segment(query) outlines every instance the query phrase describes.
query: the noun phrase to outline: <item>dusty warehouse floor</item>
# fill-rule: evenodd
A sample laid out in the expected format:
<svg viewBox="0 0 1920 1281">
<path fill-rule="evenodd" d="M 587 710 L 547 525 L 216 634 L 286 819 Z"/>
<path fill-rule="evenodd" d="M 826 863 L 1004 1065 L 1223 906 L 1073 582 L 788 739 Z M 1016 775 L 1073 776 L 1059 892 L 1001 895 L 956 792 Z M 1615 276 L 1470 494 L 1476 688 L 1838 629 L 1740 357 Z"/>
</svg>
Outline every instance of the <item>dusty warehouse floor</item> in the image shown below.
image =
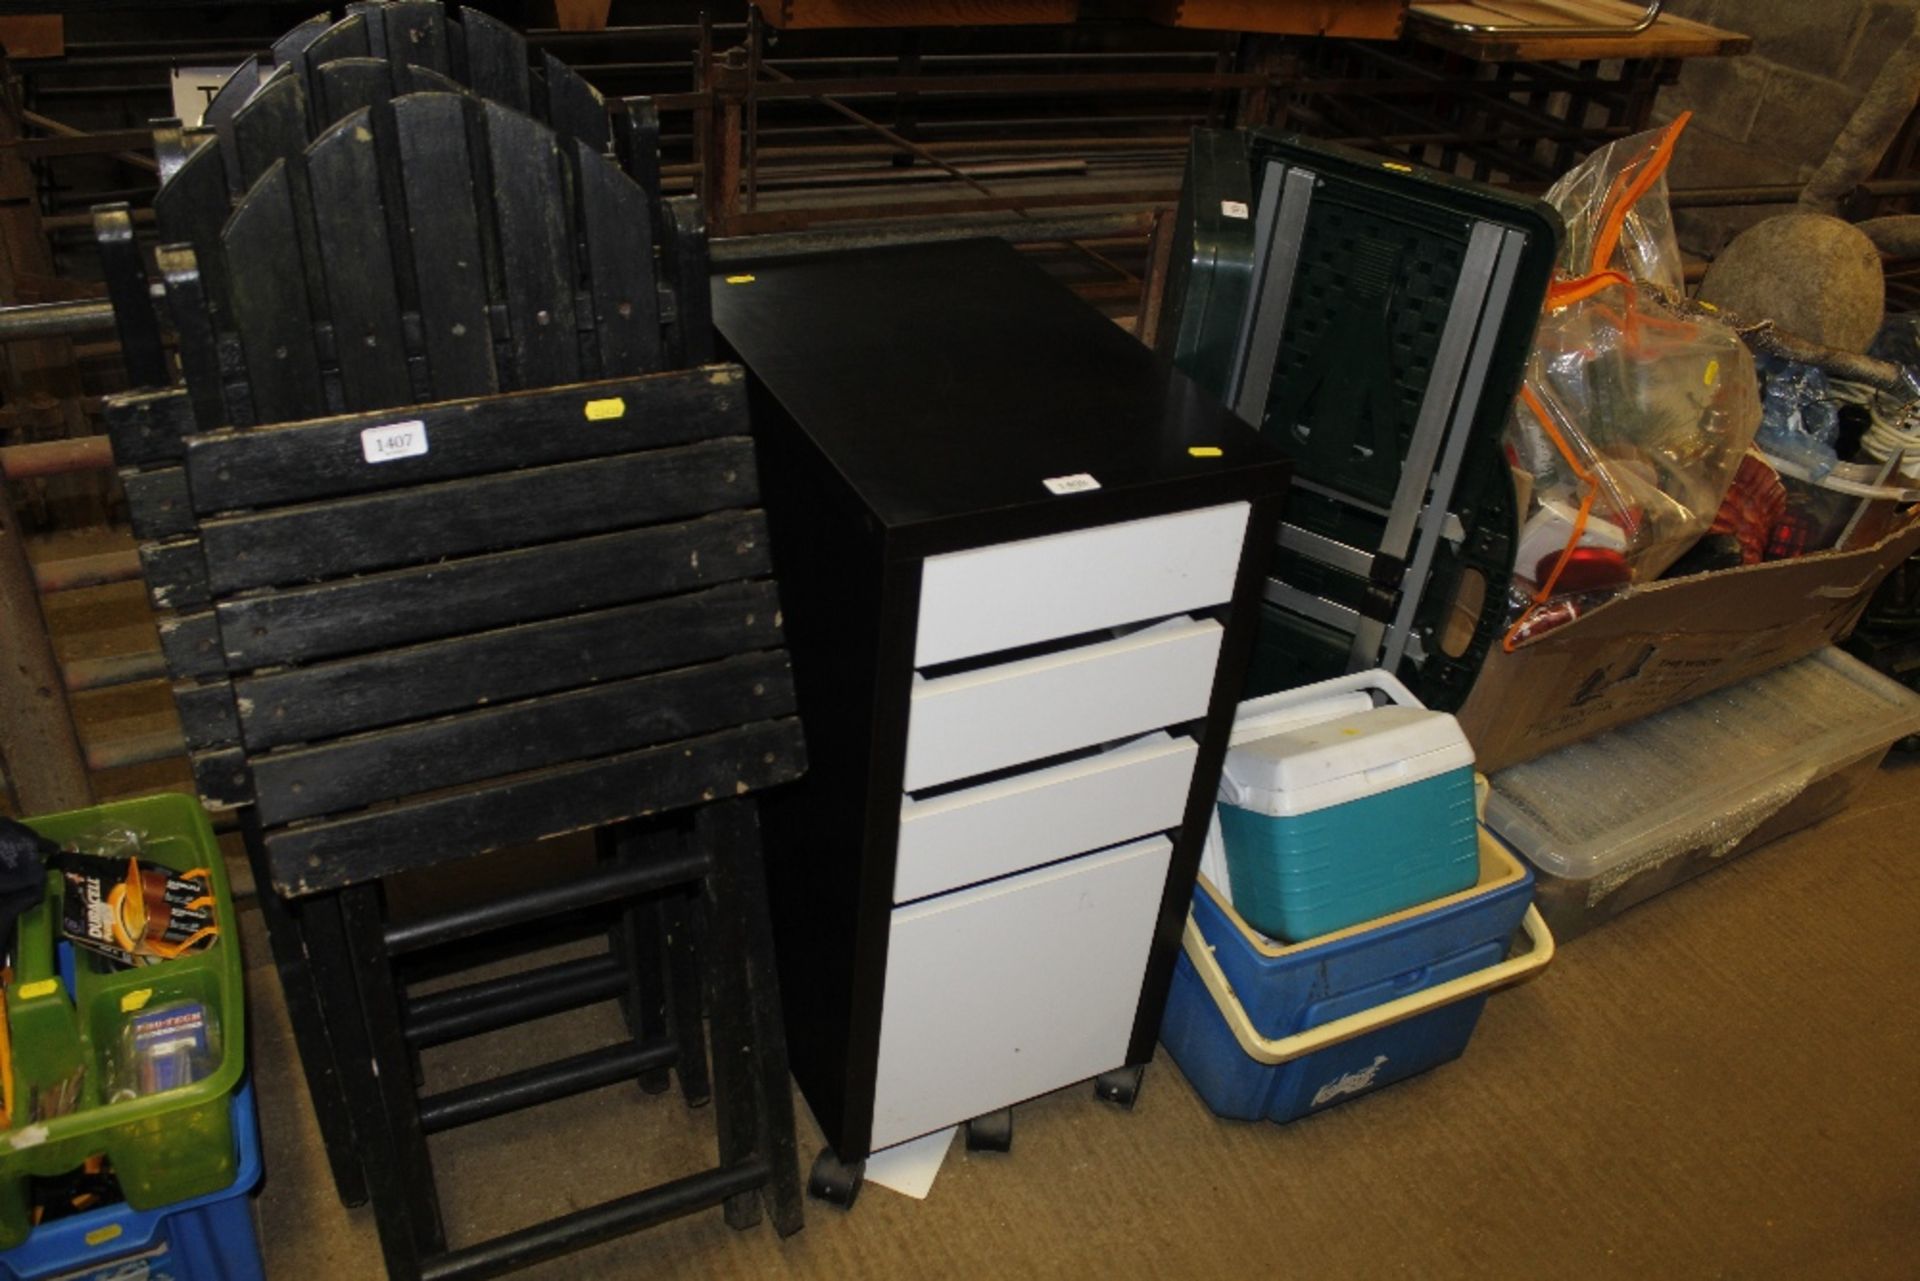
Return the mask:
<svg viewBox="0 0 1920 1281">
<path fill-rule="evenodd" d="M 925 1203 L 868 1185 L 851 1215 L 811 1202 L 806 1231 L 782 1243 L 767 1226 L 737 1235 L 712 1211 L 521 1274 L 527 1277 L 1484 1277 L 1916 1278 L 1920 1261 L 1920 760 L 1894 758 L 1848 812 L 1669 893 L 1570 945 L 1538 982 L 1495 996 L 1463 1060 L 1288 1127 L 1216 1121 L 1162 1055 L 1131 1115 L 1073 1088 L 1018 1108 L 1011 1155 L 954 1153 Z M 624 1085 L 436 1138 L 434 1156 L 455 1242 L 493 1233 L 713 1160 L 709 1115 Z M 343 1210 L 333 1197 L 278 994 L 257 933 L 251 943 L 256 1066 L 265 1126 L 268 1178 L 258 1205 L 269 1275 L 282 1281 L 379 1275 L 371 1214 Z M 563 1053 L 609 1035 L 610 1006 L 545 1024 L 539 1053 Z M 519 1065 L 510 1049 L 473 1041 L 464 1061 L 428 1060 L 429 1083 Z M 802 1108 L 802 1148 L 810 1160 L 819 1138 Z"/>
</svg>

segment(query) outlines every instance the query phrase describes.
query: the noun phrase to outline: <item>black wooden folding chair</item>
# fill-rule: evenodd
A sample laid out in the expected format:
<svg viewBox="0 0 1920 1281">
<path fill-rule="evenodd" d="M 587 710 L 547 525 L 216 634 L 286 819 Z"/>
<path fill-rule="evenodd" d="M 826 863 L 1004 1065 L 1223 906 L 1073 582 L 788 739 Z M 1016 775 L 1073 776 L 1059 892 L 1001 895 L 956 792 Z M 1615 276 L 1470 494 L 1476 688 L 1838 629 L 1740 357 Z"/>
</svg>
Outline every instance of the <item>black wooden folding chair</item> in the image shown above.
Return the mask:
<svg viewBox="0 0 1920 1281">
<path fill-rule="evenodd" d="M 325 1044 L 302 1050 L 319 1105 L 344 1100 L 393 1276 L 485 1276 L 719 1202 L 737 1227 L 758 1219 L 761 1189 L 783 1234 L 801 1222 L 791 1110 L 768 940 L 753 795 L 803 768 L 738 368 L 720 365 L 634 378 L 662 361 L 647 195 L 598 150 L 497 103 L 458 93 L 418 92 L 365 105 L 263 164 L 219 234 L 159 252 L 187 387 L 124 397 L 109 412 L 155 602 L 202 795 L 241 810 L 251 857 L 308 970 L 287 985 L 290 1007 L 311 998 Z M 711 1019 L 719 1167 L 474 1246 L 448 1251 L 425 1138 L 437 1131 L 677 1065 L 689 1096 L 704 1073 L 697 994 Z M 689 928 L 707 937 L 694 971 L 679 927 L 657 966 L 637 928 L 623 931 L 620 957 L 420 997 L 396 981 L 394 957 L 609 901 L 633 902 L 692 888 Z M 632 1040 L 472 1087 L 421 1097 L 410 1069 L 416 1048 L 565 1008 L 558 993 L 621 988 L 635 1013 Z M 552 835 L 619 824 L 610 856 L 587 875 L 417 919 L 388 919 L 383 880 Z"/>
</svg>

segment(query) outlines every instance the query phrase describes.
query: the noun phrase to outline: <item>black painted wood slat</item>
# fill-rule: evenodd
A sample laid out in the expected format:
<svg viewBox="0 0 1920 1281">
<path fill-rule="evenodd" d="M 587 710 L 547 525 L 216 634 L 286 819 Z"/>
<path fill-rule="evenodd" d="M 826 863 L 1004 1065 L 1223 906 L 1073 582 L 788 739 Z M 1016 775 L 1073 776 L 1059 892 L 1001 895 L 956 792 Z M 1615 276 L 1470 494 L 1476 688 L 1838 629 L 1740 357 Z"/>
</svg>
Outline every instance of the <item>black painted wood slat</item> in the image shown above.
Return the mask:
<svg viewBox="0 0 1920 1281">
<path fill-rule="evenodd" d="M 745 434 L 747 424 L 744 375 L 737 366 L 709 366 L 701 369 L 357 414 L 280 427 L 197 436 L 185 446 L 194 497 L 201 513 L 211 513 L 362 493 L 499 471 L 503 456 L 522 467 L 584 459 Z M 363 452 L 362 433 L 398 419 L 418 419 L 424 426 L 428 452 L 370 465 Z"/>
<path fill-rule="evenodd" d="M 451 849 L 477 853 L 595 827 L 641 812 L 659 812 L 697 804 L 718 794 L 716 785 L 738 792 L 757 791 L 796 778 L 805 766 L 798 721 L 785 718 L 582 764 L 555 768 L 461 792 L 268 833 L 265 840 L 276 890 L 295 897 L 443 862 Z"/>
<path fill-rule="evenodd" d="M 139 471 L 123 471 L 121 479 L 127 502 L 129 523 L 135 536 L 143 540 L 156 540 L 192 535 L 195 526 L 184 468 L 170 467 Z"/>
<path fill-rule="evenodd" d="M 112 307 L 124 366 L 133 387 L 165 387 L 171 380 L 143 256 L 134 232 L 130 208 L 124 201 L 93 207 L 94 242 Z"/>
<path fill-rule="evenodd" d="M 425 67 L 443 74 L 451 70 L 446 28 L 447 24 L 446 9 L 438 0 L 397 0 L 382 7 L 386 30 L 386 57 L 397 68 L 407 65 Z"/>
<path fill-rule="evenodd" d="M 737 725 L 789 715 L 794 711 L 789 663 L 783 652 L 771 651 L 548 695 L 253 758 L 254 784 L 262 823 L 273 826 L 440 789 L 692 737 Z"/>
<path fill-rule="evenodd" d="M 209 808 L 220 809 L 233 808 L 249 804 L 252 800 L 252 788 L 244 754 L 239 747 L 225 747 L 189 753 L 189 761 L 198 795 Z"/>
<path fill-rule="evenodd" d="M 306 162 L 319 253 L 321 257 L 343 396 L 349 411 L 405 404 L 412 399 L 402 324 L 371 113 L 364 108 L 332 125 L 307 151 Z"/>
<path fill-rule="evenodd" d="M 195 539 L 175 542 L 142 544 L 138 551 L 151 602 L 156 609 L 198 609 L 210 604 L 205 563 L 200 542 Z"/>
<path fill-rule="evenodd" d="M 461 23 L 465 36 L 466 64 L 465 83 L 481 98 L 499 102 L 523 114 L 529 110 L 529 57 L 526 41 L 517 30 L 476 9 L 463 9 Z"/>
<path fill-rule="evenodd" d="M 513 388 L 547 386 L 578 380 L 580 368 L 574 309 L 573 231 L 567 215 L 569 204 L 561 154 L 553 131 L 494 102 L 484 106 L 493 181 L 493 195 L 503 264 Z"/>
<path fill-rule="evenodd" d="M 446 95 L 407 96 L 393 103 L 395 131 L 413 258 L 422 336 L 432 397 L 443 400 L 489 394 L 502 386 L 495 364 L 488 304 L 486 253 L 479 218 L 479 192 L 468 146 L 466 108 L 460 99 Z"/>
<path fill-rule="evenodd" d="M 205 682 L 176 681 L 172 687 L 172 693 L 186 743 L 190 750 L 202 750 L 235 745 L 240 742 L 240 727 L 231 684 L 224 680 Z"/>
<path fill-rule="evenodd" d="M 313 69 L 344 58 L 363 58 L 371 55 L 365 17 L 351 13 L 335 23 L 308 45 L 305 55 L 309 68 Z"/>
<path fill-rule="evenodd" d="M 357 652 L 689 591 L 769 571 L 764 515 L 756 510 L 723 514 L 522 550 L 224 601 L 218 607 L 224 653 L 235 670 Z"/>
<path fill-rule="evenodd" d="M 606 153 L 612 145 L 607 105 L 600 93 L 575 71 L 549 52 L 543 52 L 542 59 L 547 91 L 547 121 L 562 139 L 585 143 L 596 153 Z"/>
<path fill-rule="evenodd" d="M 393 71 L 385 60 L 368 57 L 340 58 L 313 69 L 310 77 L 318 100 L 317 117 L 323 130 L 361 109 L 389 101 L 394 95 Z"/>
<path fill-rule="evenodd" d="M 623 169 L 646 193 L 652 206 L 657 210 L 661 200 L 659 145 L 660 123 L 657 109 L 652 99 L 645 97 L 629 97 L 617 101 L 613 114 L 617 155 Z"/>
<path fill-rule="evenodd" d="M 509 700 L 550 693 L 594 680 L 616 680 L 770 647 L 779 643 L 778 603 L 770 582 L 757 581 L 484 632 L 454 632 L 448 639 L 236 679 L 236 697 L 243 739 L 252 751 L 329 738 Z"/>
<path fill-rule="evenodd" d="M 661 229 L 663 251 L 678 311 L 668 347 L 673 365 L 707 364 L 714 356 L 707 231 L 700 205 L 695 197 L 675 197 L 664 202 L 665 218 Z"/>
<path fill-rule="evenodd" d="M 222 596 L 249 588 L 302 583 L 532 544 L 752 505 L 758 492 L 750 441 L 728 438 L 694 445 L 611 458 L 559 464 L 202 522 L 201 532 L 212 590 Z"/>
<path fill-rule="evenodd" d="M 234 114 L 226 129 L 230 131 L 234 171 L 229 175 L 237 191 L 244 193 L 253 187 L 275 161 L 300 153 L 310 138 L 304 82 L 288 68 L 280 68 Z"/>
<path fill-rule="evenodd" d="M 196 612 L 163 615 L 156 620 L 156 628 L 169 673 L 177 679 L 200 678 L 222 675 L 226 669 L 217 621 L 211 609 Z"/>
<path fill-rule="evenodd" d="M 314 344 L 310 308 L 288 161 L 277 159 L 230 218 L 221 238 L 231 277 L 230 296 L 234 321 L 246 359 L 252 406 L 259 422 L 291 421 L 314 417 L 325 402 L 318 356 Z"/>
<path fill-rule="evenodd" d="M 188 426 L 182 429 L 212 430 L 225 424 L 229 417 L 223 393 L 219 344 L 209 296 L 196 252 L 189 245 L 160 245 L 155 252 L 155 263 L 165 284 L 167 304 L 174 328 L 178 355 L 186 389 L 180 401 L 186 407 Z M 183 451 L 176 438 L 174 457 Z"/>
<path fill-rule="evenodd" d="M 178 389 L 138 392 L 108 398 L 103 406 L 102 417 L 116 463 L 122 467 L 173 461 L 183 457 L 186 449 L 185 438 L 194 428 L 192 407 L 185 392 Z"/>
<path fill-rule="evenodd" d="M 259 58 L 248 55 L 225 79 L 209 100 L 202 113 L 200 125 L 205 128 L 218 130 L 230 120 L 234 114 L 253 94 L 259 86 Z"/>
<path fill-rule="evenodd" d="M 225 304 L 225 275 L 220 233 L 232 209 L 226 162 L 220 146 L 204 145 L 190 155 L 170 179 L 161 185 L 154 197 L 153 206 L 160 245 L 190 245 L 207 293 L 210 313 L 219 327 L 227 327 Z"/>
<path fill-rule="evenodd" d="M 661 340 L 653 265 L 651 211 L 645 192 L 585 143 L 576 143 L 578 188 L 602 375 L 608 377 L 658 368 L 661 362 Z"/>
</svg>

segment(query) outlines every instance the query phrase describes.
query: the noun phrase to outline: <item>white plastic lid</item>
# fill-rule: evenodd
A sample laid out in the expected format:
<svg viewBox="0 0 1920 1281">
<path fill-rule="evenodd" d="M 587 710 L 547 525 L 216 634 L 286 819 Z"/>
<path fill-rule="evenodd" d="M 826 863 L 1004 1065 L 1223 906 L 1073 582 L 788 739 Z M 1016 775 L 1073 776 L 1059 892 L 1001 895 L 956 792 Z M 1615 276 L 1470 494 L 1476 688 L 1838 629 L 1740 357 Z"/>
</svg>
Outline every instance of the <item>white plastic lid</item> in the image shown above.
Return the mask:
<svg viewBox="0 0 1920 1281">
<path fill-rule="evenodd" d="M 1220 799 L 1239 807 L 1279 817 L 1304 814 L 1384 792 L 1474 764 L 1473 751 L 1453 715 L 1416 707 L 1384 706 L 1348 714 L 1232 746 L 1225 763 Z"/>
</svg>

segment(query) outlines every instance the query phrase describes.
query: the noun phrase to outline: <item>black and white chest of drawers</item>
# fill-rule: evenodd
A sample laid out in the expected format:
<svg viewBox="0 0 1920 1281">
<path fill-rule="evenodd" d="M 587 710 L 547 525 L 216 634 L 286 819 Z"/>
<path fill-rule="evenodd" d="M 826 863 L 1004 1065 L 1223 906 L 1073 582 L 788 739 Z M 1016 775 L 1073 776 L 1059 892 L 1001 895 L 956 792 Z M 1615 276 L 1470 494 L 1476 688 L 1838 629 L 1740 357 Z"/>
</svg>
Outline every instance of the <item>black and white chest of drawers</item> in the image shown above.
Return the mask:
<svg viewBox="0 0 1920 1281">
<path fill-rule="evenodd" d="M 1287 466 L 1243 424 L 1001 241 L 825 255 L 715 280 L 715 321 L 725 344 L 747 366 L 775 559 L 810 759 L 808 778 L 768 804 L 769 868 L 793 1071 L 836 1153 L 844 1162 L 1151 1056 L 1232 713 L 1246 665 Z"/>
</svg>

